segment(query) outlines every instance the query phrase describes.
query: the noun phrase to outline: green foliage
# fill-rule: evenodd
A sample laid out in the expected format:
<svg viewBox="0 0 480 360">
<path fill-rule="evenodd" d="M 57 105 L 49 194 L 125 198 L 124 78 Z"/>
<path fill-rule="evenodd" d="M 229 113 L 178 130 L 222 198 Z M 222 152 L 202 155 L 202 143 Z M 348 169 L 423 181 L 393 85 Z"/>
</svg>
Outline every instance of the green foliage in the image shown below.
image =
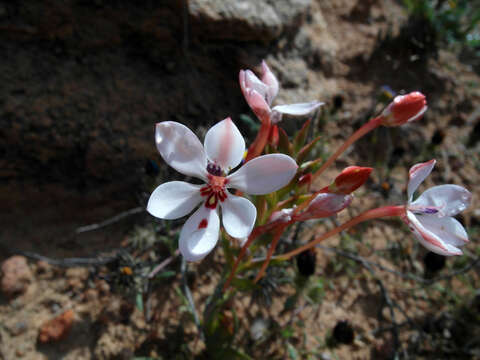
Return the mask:
<svg viewBox="0 0 480 360">
<path fill-rule="evenodd" d="M 308 293 L 307 296 L 310 301 L 315 304 L 321 304 L 322 301 L 325 295 L 324 283 L 322 278 L 320 278 L 308 289 Z"/>
<path fill-rule="evenodd" d="M 478 26 L 480 19 L 480 1 L 476 0 L 439 0 L 435 1 L 429 0 L 404 0 L 404 3 L 411 14 L 426 20 L 433 26 L 439 36 L 439 40 L 449 43 L 453 43 L 457 42 L 474 47 L 480 46 L 480 31 Z"/>
<path fill-rule="evenodd" d="M 294 346 L 287 342 L 287 348 L 290 359 L 295 360 L 299 359 L 299 355 L 297 350 L 296 350 Z"/>
<path fill-rule="evenodd" d="M 240 114 L 239 117 L 240 120 L 248 127 L 252 134 L 253 133 L 257 133 L 260 127 L 260 123 L 259 122 L 248 115 L 244 114 Z"/>
</svg>

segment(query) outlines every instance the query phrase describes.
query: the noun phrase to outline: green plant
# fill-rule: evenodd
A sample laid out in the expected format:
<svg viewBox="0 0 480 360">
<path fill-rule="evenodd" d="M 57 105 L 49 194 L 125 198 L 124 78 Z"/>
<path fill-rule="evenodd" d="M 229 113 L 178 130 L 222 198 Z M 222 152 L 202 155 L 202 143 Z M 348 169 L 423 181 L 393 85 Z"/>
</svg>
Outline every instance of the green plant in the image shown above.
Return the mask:
<svg viewBox="0 0 480 360">
<path fill-rule="evenodd" d="M 478 47 L 480 44 L 480 33 L 478 25 L 480 20 L 480 2 L 477 0 L 436 0 L 404 0 L 404 3 L 411 15 L 422 18 L 430 23 L 436 31 L 438 40 L 450 43 L 461 43 L 473 47 Z"/>
</svg>

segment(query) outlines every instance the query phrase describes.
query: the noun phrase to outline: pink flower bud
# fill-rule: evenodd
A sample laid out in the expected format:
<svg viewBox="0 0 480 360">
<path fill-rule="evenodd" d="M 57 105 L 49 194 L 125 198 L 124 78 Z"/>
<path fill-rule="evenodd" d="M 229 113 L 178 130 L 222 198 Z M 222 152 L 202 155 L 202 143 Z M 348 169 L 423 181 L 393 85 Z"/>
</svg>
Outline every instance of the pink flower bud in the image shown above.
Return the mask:
<svg viewBox="0 0 480 360">
<path fill-rule="evenodd" d="M 263 74 L 261 79 L 263 83 L 267 85 L 266 100 L 270 105 L 273 101 L 273 99 L 277 96 L 279 88 L 279 84 L 277 79 L 275 75 L 273 74 L 268 66 L 265 61 L 262 61 L 262 66 Z"/>
<path fill-rule="evenodd" d="M 349 194 L 354 191 L 361 186 L 366 182 L 370 174 L 373 169 L 369 167 L 350 166 L 344 169 L 335 179 L 334 183 L 323 189 L 322 188 L 323 192 L 333 193 L 338 194 Z"/>
<path fill-rule="evenodd" d="M 332 216 L 349 206 L 353 199 L 353 195 L 342 195 L 330 193 L 320 193 L 315 197 L 304 211 L 294 217 L 294 221 L 306 221 L 304 220 L 323 218 Z"/>
<path fill-rule="evenodd" d="M 392 102 L 385 108 L 381 115 L 382 119 L 382 125 L 387 126 L 398 126 L 419 119 L 427 109 L 427 104 L 425 96 L 419 92 L 412 92 L 405 95 L 396 96 Z"/>
</svg>

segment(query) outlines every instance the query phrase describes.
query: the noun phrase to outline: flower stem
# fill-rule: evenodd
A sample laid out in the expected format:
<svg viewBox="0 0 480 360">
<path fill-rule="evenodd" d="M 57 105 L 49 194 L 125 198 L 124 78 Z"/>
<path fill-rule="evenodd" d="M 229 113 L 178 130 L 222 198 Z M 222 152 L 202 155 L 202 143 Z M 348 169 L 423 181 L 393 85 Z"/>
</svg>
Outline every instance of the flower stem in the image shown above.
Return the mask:
<svg viewBox="0 0 480 360">
<path fill-rule="evenodd" d="M 224 291 L 226 291 L 229 287 L 235 275 L 236 271 L 237 270 L 241 260 L 242 260 L 245 255 L 248 248 L 251 244 L 261 232 L 261 230 L 260 232 L 261 227 L 256 227 L 252 232 L 245 243 L 242 247 L 239 254 L 236 259 L 234 265 L 233 265 L 229 276 L 224 285 L 223 290 Z"/>
<path fill-rule="evenodd" d="M 351 135 L 339 149 L 332 155 L 330 157 L 313 175 L 312 181 L 320 175 L 341 155 L 349 146 L 369 132 L 373 130 L 378 127 L 381 123 L 383 119 L 381 116 L 372 119 L 361 127 Z"/>
<path fill-rule="evenodd" d="M 287 260 L 296 255 L 315 246 L 324 240 L 332 236 L 337 234 L 342 231 L 358 224 L 365 221 L 383 217 L 402 216 L 405 211 L 405 205 L 399 206 L 390 206 L 382 207 L 366 211 L 357 216 L 353 218 L 347 222 L 331 230 L 321 236 L 306 244 L 296 249 L 284 254 L 280 255 L 274 258 L 281 260 Z"/>
<path fill-rule="evenodd" d="M 275 251 L 277 245 L 280 238 L 284 231 L 284 229 L 288 226 L 288 222 L 284 225 L 278 227 L 275 232 L 274 237 L 268 250 L 266 258 L 259 272 L 254 280 L 254 283 L 257 283 L 263 276 L 269 264 L 274 251 Z"/>
<path fill-rule="evenodd" d="M 249 247 L 257 237 L 272 230 L 276 228 L 281 228 L 280 236 L 286 227 L 293 222 L 273 222 L 254 228 L 254 229 L 241 249 L 239 254 L 236 259 L 229 276 L 223 288 L 223 291 L 226 291 L 230 285 L 234 277 L 239 265 L 241 261 L 245 255 Z"/>
<path fill-rule="evenodd" d="M 259 131 L 253 143 L 249 147 L 245 161 L 247 162 L 252 159 L 260 155 L 265 147 L 267 143 L 270 132 L 271 124 L 270 116 L 265 116 L 262 120 L 261 126 Z"/>
</svg>

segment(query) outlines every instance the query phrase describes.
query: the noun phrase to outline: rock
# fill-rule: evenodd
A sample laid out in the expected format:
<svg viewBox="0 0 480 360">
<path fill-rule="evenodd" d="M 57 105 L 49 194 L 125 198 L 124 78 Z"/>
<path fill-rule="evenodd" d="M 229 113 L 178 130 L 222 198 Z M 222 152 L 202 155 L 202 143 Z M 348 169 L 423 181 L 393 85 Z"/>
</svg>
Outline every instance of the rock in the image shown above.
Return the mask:
<svg viewBox="0 0 480 360">
<path fill-rule="evenodd" d="M 231 39 L 243 41 L 263 41 L 267 42 L 277 38 L 280 34 L 288 29 L 293 29 L 302 23 L 311 1 L 307 0 L 271 0 L 267 1 L 245 0 L 189 0 L 189 10 L 193 34 L 206 38 L 225 39 Z"/>
<path fill-rule="evenodd" d="M 299 59 L 287 59 L 283 63 L 277 62 L 275 64 L 275 68 L 277 71 L 277 75 L 282 85 L 283 90 L 291 88 L 305 87 L 308 83 L 308 69 L 306 64 L 303 60 Z M 287 92 L 283 91 L 279 95 L 278 101 L 288 101 L 282 97 L 285 97 Z"/>
<path fill-rule="evenodd" d="M 254 341 L 258 341 L 266 336 L 268 329 L 269 325 L 268 322 L 261 318 L 256 318 L 258 319 L 255 319 L 250 327 L 250 335 L 252 340 Z"/>
<path fill-rule="evenodd" d="M 66 337 L 70 331 L 75 317 L 74 311 L 71 309 L 66 311 L 60 315 L 44 323 L 41 327 L 39 332 L 38 341 L 41 343 L 45 343 L 56 342 Z"/>
<path fill-rule="evenodd" d="M 29 285 L 33 279 L 32 273 L 27 263 L 27 259 L 22 256 L 13 256 L 4 261 L 1 267 L 2 276 L 1 287 L 2 292 L 10 299 L 11 299 L 26 292 Z"/>
</svg>

